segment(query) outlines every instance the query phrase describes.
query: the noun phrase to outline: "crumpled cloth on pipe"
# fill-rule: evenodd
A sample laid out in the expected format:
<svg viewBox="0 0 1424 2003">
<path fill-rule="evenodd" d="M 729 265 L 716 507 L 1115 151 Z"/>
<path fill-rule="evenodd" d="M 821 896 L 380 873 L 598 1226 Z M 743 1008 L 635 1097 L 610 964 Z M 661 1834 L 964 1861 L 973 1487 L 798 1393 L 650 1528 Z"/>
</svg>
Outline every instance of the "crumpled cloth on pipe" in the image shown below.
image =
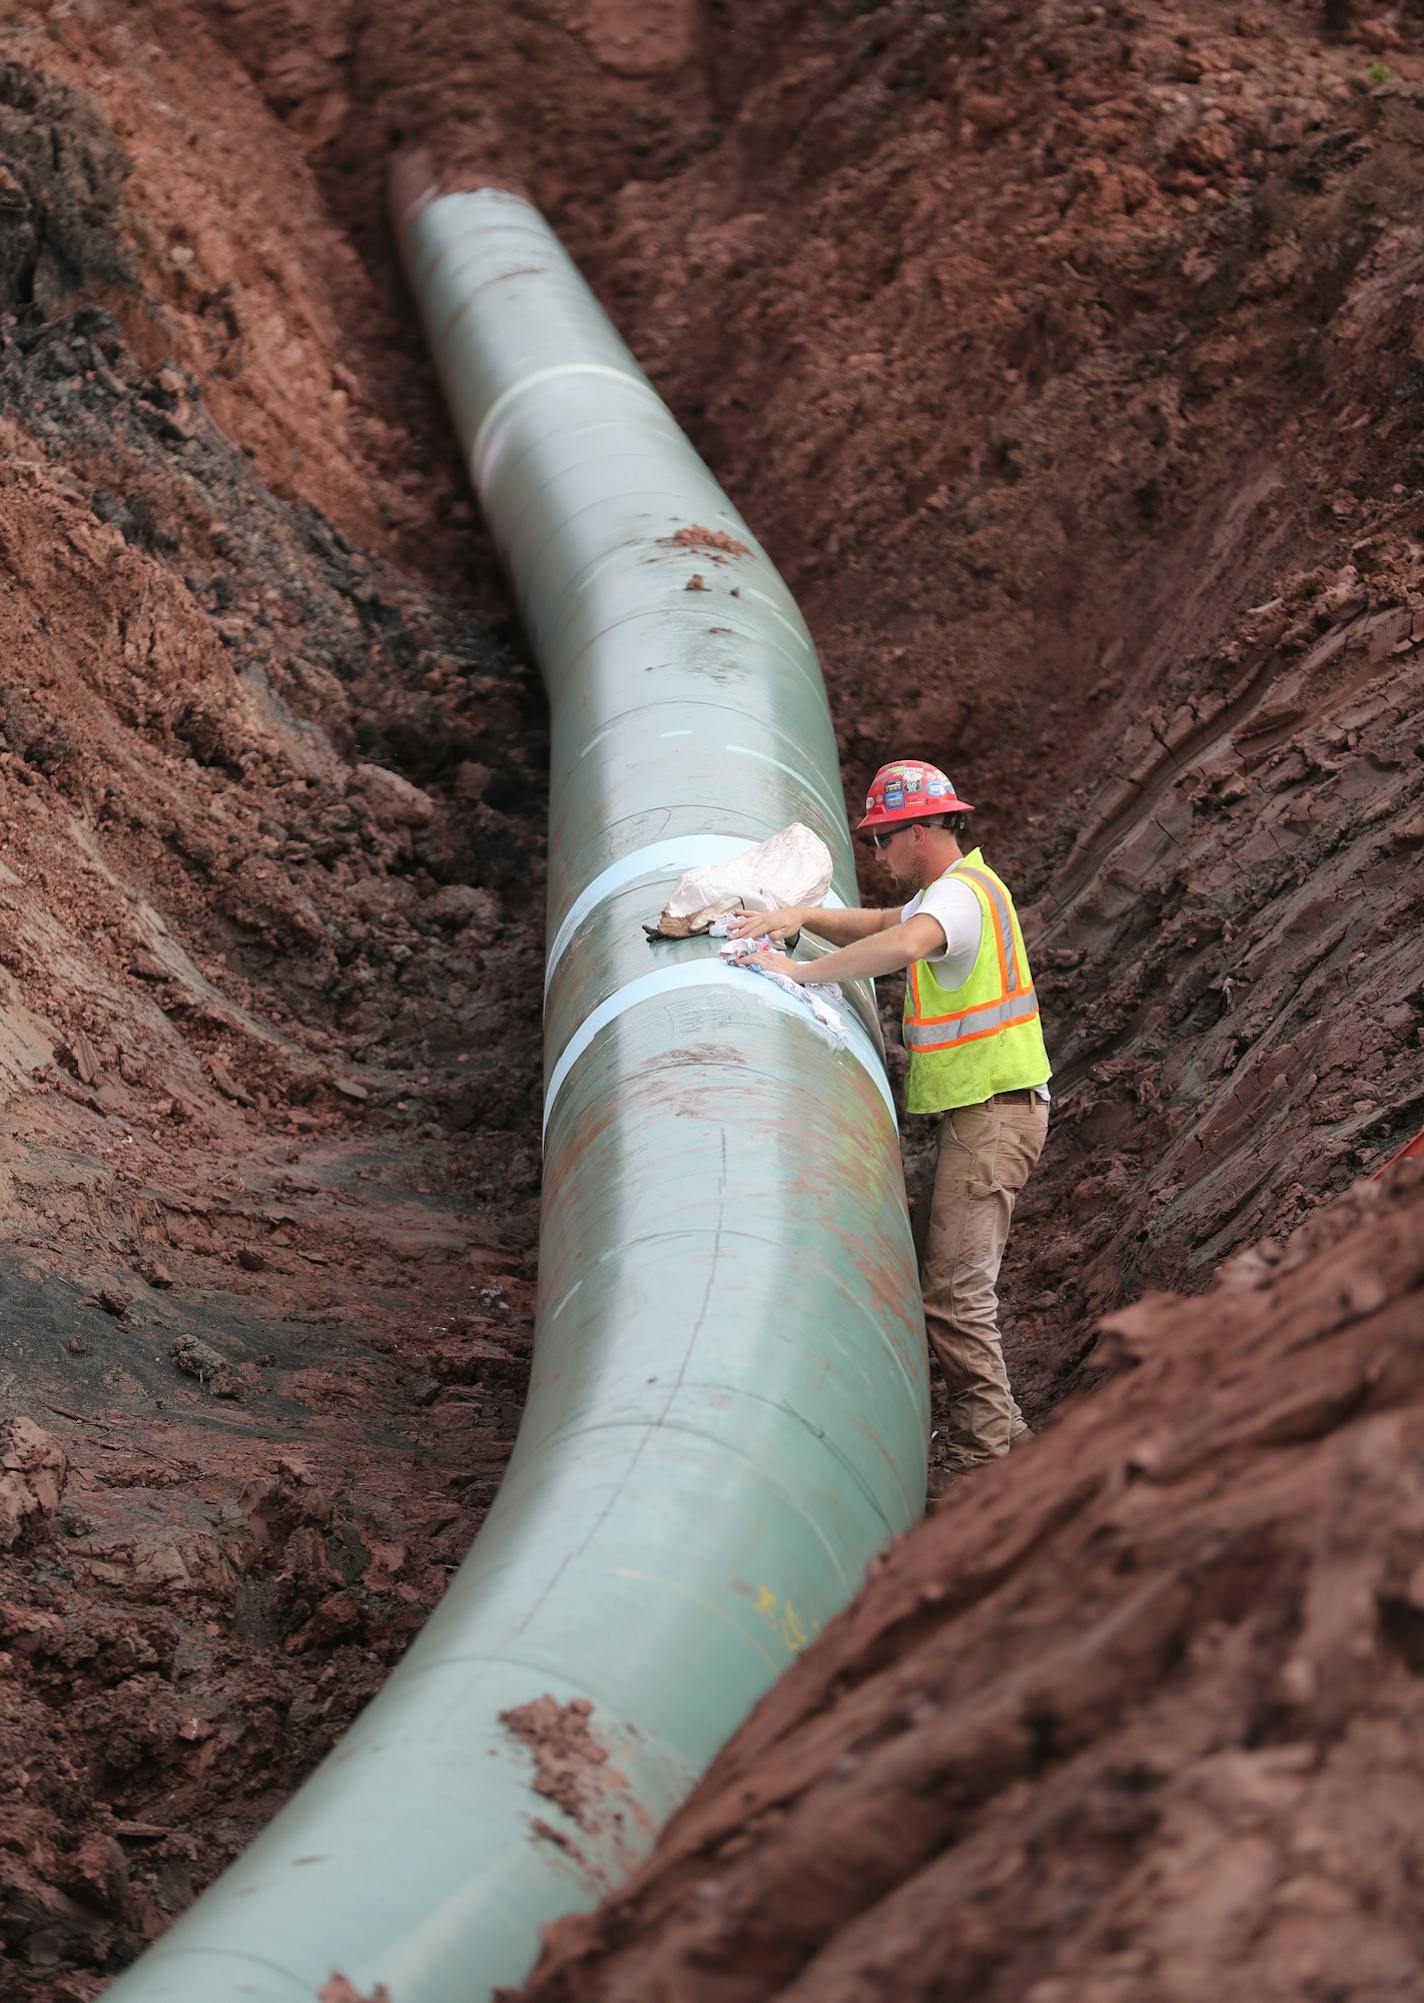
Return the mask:
<svg viewBox="0 0 1424 2003">
<path fill-rule="evenodd" d="M 719 915 L 737 908 L 763 913 L 799 904 L 821 904 L 830 887 L 833 864 L 828 846 L 806 826 L 795 822 L 758 845 L 724 862 L 699 866 L 684 873 L 665 904 L 656 930 L 663 937 L 683 937 L 706 932 Z"/>
<path fill-rule="evenodd" d="M 770 981 L 800 1004 L 810 1014 L 814 1025 L 835 1048 L 846 1048 L 849 1043 L 849 1032 L 842 1015 L 831 1003 L 844 1001 L 842 991 L 837 984 L 830 983 L 810 988 L 786 976 L 755 964 L 748 956 L 766 950 L 782 951 L 782 947 L 767 936 L 726 941 L 720 948 L 720 956 L 745 970 Z"/>
</svg>

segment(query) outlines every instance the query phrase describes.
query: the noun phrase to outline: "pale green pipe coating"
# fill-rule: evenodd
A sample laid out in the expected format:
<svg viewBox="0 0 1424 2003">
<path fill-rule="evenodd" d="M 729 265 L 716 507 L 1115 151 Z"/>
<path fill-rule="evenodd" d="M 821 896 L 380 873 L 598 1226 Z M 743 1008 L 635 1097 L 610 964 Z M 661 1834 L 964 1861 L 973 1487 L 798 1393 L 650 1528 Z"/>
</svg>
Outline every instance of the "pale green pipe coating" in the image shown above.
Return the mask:
<svg viewBox="0 0 1424 2003">
<path fill-rule="evenodd" d="M 666 987 L 612 1015 L 570 1064 L 548 1112 L 535 1364 L 512 1467 L 476 1546 L 405 1662 L 309 1783 L 186 1917 L 107 1993 L 117 2003 L 311 1999 L 336 1969 L 364 1993 L 384 1982 L 395 2003 L 471 2003 L 528 1972 L 544 1922 L 597 1901 L 646 1852 L 657 1829 L 758 1697 L 857 1589 L 869 1556 L 922 1509 L 927 1409 L 923 1330 L 894 1124 L 876 1080 L 871 997 L 856 995 L 860 1056 L 837 1050 L 745 973 L 738 981 Z M 705 939 L 649 948 L 642 933 L 679 870 L 659 865 L 655 844 L 710 835 L 756 841 L 799 818 L 830 844 L 839 896 L 857 897 L 831 725 L 815 651 L 787 588 L 650 387 L 547 226 L 521 198 L 491 190 L 408 203 L 400 217 L 404 253 L 456 424 L 549 691 L 553 738 L 548 935 L 552 942 L 576 897 L 621 858 L 653 850 L 576 924 L 552 972 L 546 1008 L 546 1080 L 586 1016 L 637 980 L 714 954 Z M 534 1789 L 534 1760 L 499 1714 L 541 1698 L 591 1704 L 587 1727 L 607 1758 L 589 1763 L 573 1811 Z"/>
</svg>

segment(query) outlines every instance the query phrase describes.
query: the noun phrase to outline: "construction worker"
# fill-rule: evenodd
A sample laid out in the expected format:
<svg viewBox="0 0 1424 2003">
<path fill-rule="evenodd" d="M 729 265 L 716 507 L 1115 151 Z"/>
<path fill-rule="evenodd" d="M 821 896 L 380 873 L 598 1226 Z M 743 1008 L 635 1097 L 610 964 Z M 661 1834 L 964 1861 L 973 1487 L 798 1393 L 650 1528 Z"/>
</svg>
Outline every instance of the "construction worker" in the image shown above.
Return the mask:
<svg viewBox="0 0 1424 2003">
<path fill-rule="evenodd" d="M 1015 1202 L 1043 1148 L 1048 1118 L 1050 1069 L 1021 928 L 1008 890 L 975 847 L 966 855 L 959 844 L 973 810 L 939 769 L 918 759 L 885 764 L 874 776 L 858 831 L 866 834 L 900 885 L 914 893 L 905 905 L 885 910 L 797 906 L 780 912 L 739 914 L 728 927 L 733 938 L 766 935 L 780 942 L 807 926 L 837 949 L 816 960 L 796 963 L 774 949 L 753 955 L 759 964 L 809 986 L 908 971 L 903 1034 L 910 1055 L 906 1111 L 937 1117 L 938 1154 L 927 1228 L 921 1232 L 921 1275 L 928 1334 L 950 1393 L 945 1470 L 952 1476 L 1000 1457 L 1029 1431 L 1010 1388 L 997 1325 L 997 1281 Z"/>
</svg>

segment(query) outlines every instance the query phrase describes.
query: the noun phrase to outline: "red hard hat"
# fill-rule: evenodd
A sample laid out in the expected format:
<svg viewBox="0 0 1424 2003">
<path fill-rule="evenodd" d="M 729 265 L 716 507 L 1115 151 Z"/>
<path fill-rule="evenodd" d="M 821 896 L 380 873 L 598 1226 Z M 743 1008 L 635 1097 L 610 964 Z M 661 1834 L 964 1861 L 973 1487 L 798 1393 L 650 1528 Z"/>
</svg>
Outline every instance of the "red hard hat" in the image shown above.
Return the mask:
<svg viewBox="0 0 1424 2003">
<path fill-rule="evenodd" d="M 953 784 L 940 769 L 922 760 L 897 760 L 883 765 L 875 775 L 867 795 L 865 816 L 857 825 L 859 831 L 949 812 L 973 812 L 970 804 L 957 797 Z"/>
</svg>

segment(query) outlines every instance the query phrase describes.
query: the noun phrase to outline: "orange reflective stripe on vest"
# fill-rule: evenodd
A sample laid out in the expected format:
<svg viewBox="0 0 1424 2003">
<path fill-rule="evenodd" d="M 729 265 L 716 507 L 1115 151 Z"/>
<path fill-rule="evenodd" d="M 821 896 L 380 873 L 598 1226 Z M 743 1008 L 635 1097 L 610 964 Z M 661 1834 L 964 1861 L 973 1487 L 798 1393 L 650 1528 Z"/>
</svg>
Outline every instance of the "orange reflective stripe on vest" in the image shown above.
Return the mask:
<svg viewBox="0 0 1424 2003">
<path fill-rule="evenodd" d="M 956 1016 L 929 1021 L 906 1020 L 902 1028 L 906 1048 L 924 1050 L 941 1049 L 995 1033 L 1004 1027 L 1033 1020 L 1039 1013 L 1039 1005 L 1032 985 L 1020 995 L 979 1005 Z"/>
<path fill-rule="evenodd" d="M 1018 953 L 1012 914 L 999 882 L 985 872 L 963 861 L 951 871 L 954 876 L 971 879 L 987 896 L 1002 984 L 998 995 L 946 1014 L 927 1014 L 921 996 L 919 976 L 921 963 L 912 963 L 909 970 L 911 1005 L 904 1018 L 904 1041 L 907 1048 L 926 1050 L 943 1048 L 994 1032 L 1003 1027 L 1032 1020 L 1040 1011 L 1032 979 L 1019 982 Z"/>
<path fill-rule="evenodd" d="M 946 989 L 931 962 L 912 963 L 906 986 L 903 1037 L 911 1059 L 905 1099 L 908 1111 L 931 1111 L 979 1103 L 996 1092 L 1038 1086 L 1052 1076 L 1039 1021 L 1039 1003 L 1017 919 L 1007 890 L 976 850 L 945 874 L 963 878 L 974 891 L 984 921 L 974 967 L 960 986 Z"/>
</svg>

